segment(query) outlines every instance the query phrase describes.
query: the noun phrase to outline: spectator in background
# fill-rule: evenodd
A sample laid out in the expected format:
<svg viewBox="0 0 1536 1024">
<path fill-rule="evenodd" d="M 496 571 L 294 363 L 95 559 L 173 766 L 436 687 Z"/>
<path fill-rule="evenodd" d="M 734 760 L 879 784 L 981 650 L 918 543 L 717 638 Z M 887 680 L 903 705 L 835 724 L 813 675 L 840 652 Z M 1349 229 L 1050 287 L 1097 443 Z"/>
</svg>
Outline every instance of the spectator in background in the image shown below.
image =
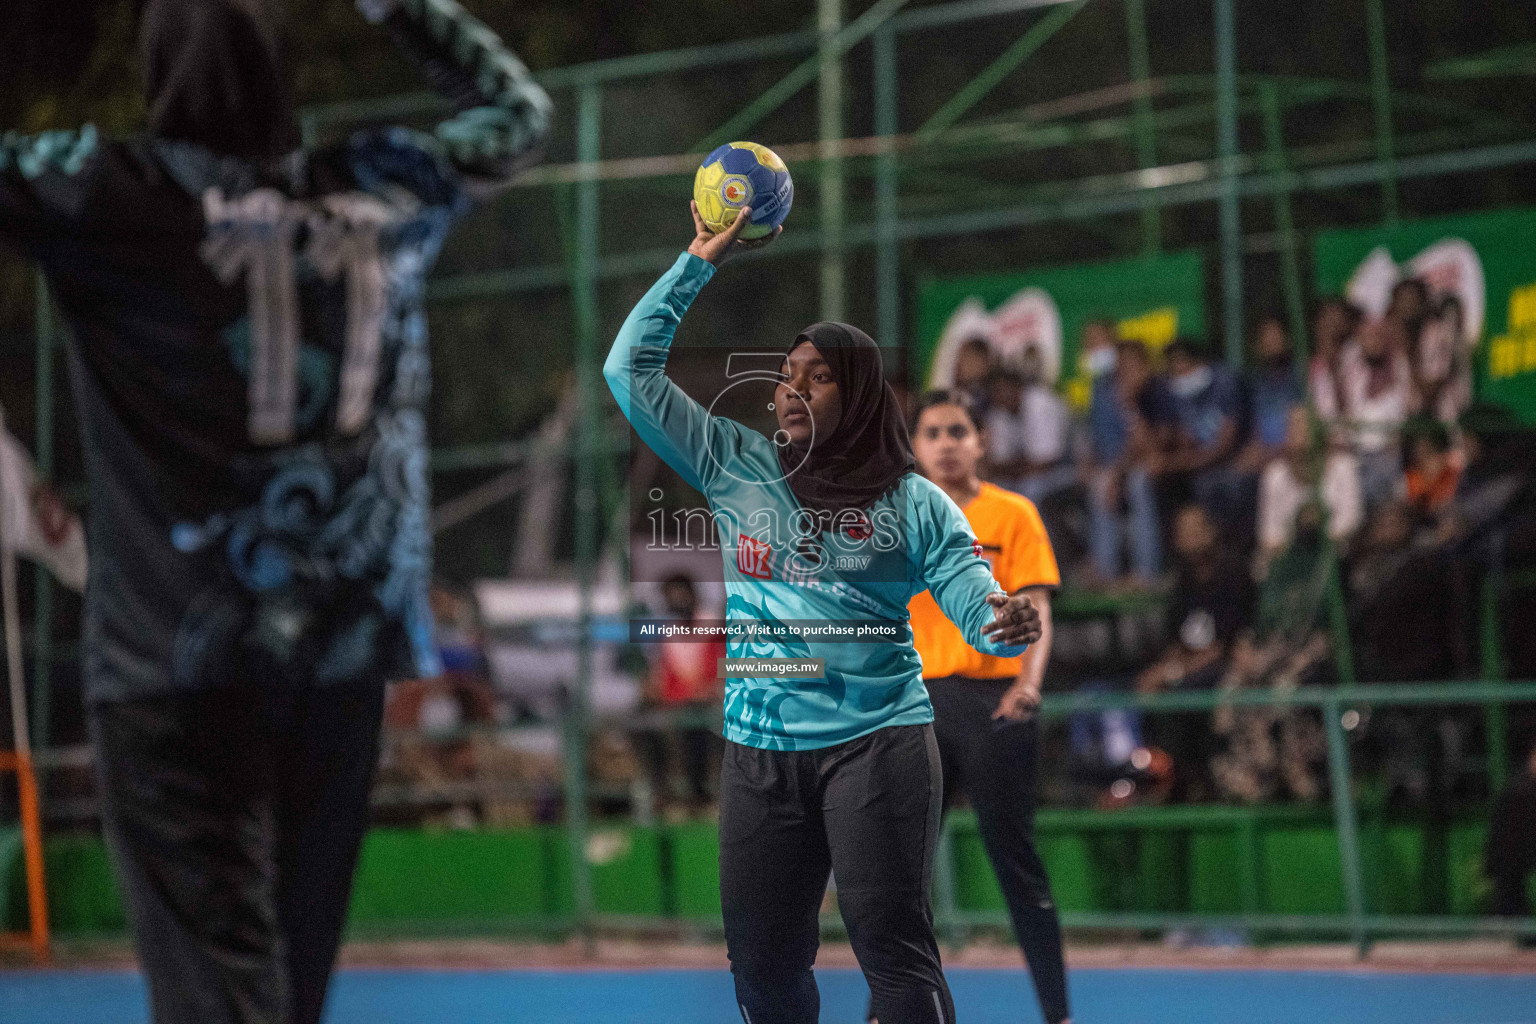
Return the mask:
<svg viewBox="0 0 1536 1024">
<path fill-rule="evenodd" d="M 1104 318 L 1094 318 L 1084 325 L 1081 337 L 1082 367 L 1091 380 L 1097 380 L 1114 369 L 1117 356 L 1117 346 L 1121 340 L 1115 322 Z"/>
<path fill-rule="evenodd" d="M 1383 317 L 1410 329 L 1416 328 L 1430 311 L 1430 297 L 1427 285 L 1421 278 L 1410 277 L 1398 281 L 1392 289 L 1388 307 Z"/>
<path fill-rule="evenodd" d="M 701 721 L 718 707 L 722 698 L 722 682 L 718 671 L 719 659 L 727 657 L 724 636 L 700 642 L 669 640 L 656 644 L 645 691 L 647 705 L 671 713 L 690 711 Z M 697 813 L 710 803 L 709 766 L 712 755 L 718 754 L 719 742 L 714 730 L 698 720 L 679 727 L 635 732 L 635 740 L 648 767 L 656 800 L 664 808 L 670 805 L 672 749 L 674 739 L 680 751 L 689 809 Z M 676 574 L 663 581 L 664 618 L 679 623 L 696 624 L 698 620 L 698 596 L 693 578 L 686 574 Z"/>
<path fill-rule="evenodd" d="M 1449 578 L 1445 560 L 1414 542 L 1417 519 L 1410 505 L 1394 498 L 1370 513 L 1348 570 L 1350 628 L 1361 681 L 1416 681 L 1454 677 L 1456 598 L 1447 584 Z"/>
<path fill-rule="evenodd" d="M 1143 693 L 1214 688 L 1227 670 L 1229 656 L 1239 636 L 1252 625 L 1254 586 L 1246 567 L 1223 543 L 1216 521 L 1201 505 L 1189 504 L 1180 509 L 1174 520 L 1173 544 L 1178 565 L 1178 579 L 1169 603 L 1166 624 L 1169 641 L 1161 656 L 1137 677 L 1137 689 Z M 1208 722 L 1196 715 L 1161 715 L 1151 718 L 1148 731 L 1152 742 L 1172 757 L 1175 775 L 1174 795 L 1189 799 L 1205 791 L 1205 767 L 1212 754 Z"/>
<path fill-rule="evenodd" d="M 1321 301 L 1314 315 L 1312 354 L 1308 370 L 1308 398 L 1319 419 L 1331 426 L 1341 419 L 1346 404 L 1342 387 L 1342 353 L 1359 330 L 1363 317 L 1360 309 L 1346 299 L 1338 296 L 1331 296 Z"/>
<path fill-rule="evenodd" d="M 1286 450 L 1289 434 L 1291 410 L 1303 401 L 1303 394 L 1293 364 L 1293 347 L 1288 332 L 1279 317 L 1269 315 L 1259 322 L 1252 347 L 1253 365 L 1247 376 L 1249 416 L 1246 442 L 1237 460 L 1240 472 L 1256 475 Z"/>
<path fill-rule="evenodd" d="M 1089 541 L 1092 576 L 1099 585 L 1115 584 L 1122 578 L 1122 540 L 1128 541 L 1132 586 L 1144 589 L 1154 587 L 1161 570 L 1161 530 L 1149 459 L 1154 449 L 1154 431 L 1166 416 L 1167 398 L 1160 379 L 1154 375 L 1146 347 L 1140 341 L 1120 341 L 1110 350 L 1113 360 L 1094 355 L 1089 370 L 1109 363 L 1109 369 L 1094 374 L 1087 420 L 1088 442 L 1084 473 L 1088 488 Z M 1089 354 L 1105 351 L 1095 346 Z"/>
<path fill-rule="evenodd" d="M 77 593 L 85 589 L 88 561 L 84 528 L 79 518 L 47 484 L 38 478 L 35 465 L 27 451 L 4 426 L 4 410 L 0 408 L 0 544 L 16 554 L 30 559 L 51 571 L 60 581 Z"/>
<path fill-rule="evenodd" d="M 1497 406 L 1479 405 L 1468 410 L 1459 423 L 1459 448 L 1449 456 L 1460 463 L 1454 494 L 1431 511 L 1420 542 L 1440 553 L 1441 583 L 1458 615 L 1442 628 L 1456 636 L 1456 678 L 1473 678 L 1483 667 L 1478 593 L 1487 573 L 1530 550 L 1530 498 L 1532 477 L 1530 447 L 1523 435 L 1510 429 L 1519 425 L 1510 412 Z"/>
<path fill-rule="evenodd" d="M 1324 542 L 1323 521 L 1327 513 L 1315 498 L 1298 509 L 1292 542 L 1274 559 L 1258 597 L 1254 630 L 1244 633 L 1233 646 L 1229 669 L 1219 685 L 1223 694 L 1261 688 L 1283 693 L 1324 681 L 1332 648 L 1323 613 L 1327 588 L 1332 576 L 1333 556 Z M 1283 794 L 1310 802 L 1321 796 L 1326 769 L 1326 739 L 1317 710 L 1279 705 L 1245 707 L 1223 703 L 1212 716 L 1212 730 L 1226 748 L 1211 760 L 1212 777 L 1221 796 L 1249 803 L 1268 802 Z"/>
<path fill-rule="evenodd" d="M 1405 429 L 1405 440 L 1409 453 L 1409 464 L 1405 475 L 1406 497 L 1413 509 L 1422 516 L 1429 517 L 1439 512 L 1455 497 L 1463 467 L 1460 454 L 1453 449 L 1450 433 L 1444 424 L 1432 419 L 1411 421 Z"/>
<path fill-rule="evenodd" d="M 965 341 L 957 354 L 954 371 L 953 387 L 966 392 L 983 417 L 988 406 L 990 379 L 994 366 L 992 348 L 985 337 L 972 337 Z"/>
<path fill-rule="evenodd" d="M 1398 320 L 1388 317 L 1367 325 L 1345 349 L 1340 360 L 1340 385 L 1344 397 L 1343 418 L 1348 423 L 1354 451 L 1360 464 L 1362 494 L 1368 511 L 1401 493 L 1402 463 L 1398 433 L 1414 408 L 1413 378 L 1406 354 L 1408 331 Z"/>
<path fill-rule="evenodd" d="M 998 368 L 989 376 L 992 408 L 985 421 L 988 429 L 988 458 L 995 483 L 1029 498 L 1038 505 L 1076 481 L 1076 474 L 1070 460 L 1071 414 L 1065 400 L 1043 381 L 1043 359 L 1037 346 L 1025 348 L 1018 368 Z"/>
<path fill-rule="evenodd" d="M 428 592 L 434 623 L 434 641 L 444 670 L 438 675 L 395 682 L 389 687 L 384 710 L 385 740 L 381 765 L 383 781 L 408 788 L 410 805 L 432 807 L 430 820 L 455 827 L 473 827 L 480 819 L 479 800 L 467 788 L 469 784 L 485 780 L 481 762 L 487 747 L 495 744 L 482 730 L 503 718 L 488 678 L 478 611 L 473 598 L 435 582 Z"/>
<path fill-rule="evenodd" d="M 1517 431 L 1520 422 L 1507 410 L 1496 405 L 1476 405 L 1461 417 L 1459 428 L 1463 466 L 1453 499 L 1439 509 L 1435 524 L 1434 542 L 1452 548 L 1457 566 L 1469 564 L 1460 556 L 1472 548 L 1477 565 L 1486 564 L 1490 557 L 1489 543 L 1497 529 L 1530 489 L 1529 451 Z"/>
<path fill-rule="evenodd" d="M 1251 483 L 1233 464 L 1241 439 L 1242 394 L 1237 377 L 1224 365 L 1210 361 L 1205 352 L 1188 339 L 1178 339 L 1168 345 L 1166 352 L 1170 431 L 1158 465 L 1161 473 L 1188 481 L 1190 494 L 1227 530 L 1242 530 L 1251 518 L 1252 502 L 1248 493 Z"/>
<path fill-rule="evenodd" d="M 1286 443 L 1282 455 L 1269 463 L 1261 476 L 1258 509 L 1258 576 L 1264 577 L 1272 561 L 1289 546 L 1295 537 L 1298 513 L 1311 502 L 1320 500 L 1326 516 L 1326 536 L 1341 548 L 1348 544 L 1362 524 L 1363 510 L 1358 465 L 1349 451 L 1331 450 L 1324 435 L 1306 408 L 1296 405 L 1288 413 Z"/>
<path fill-rule="evenodd" d="M 1454 424 L 1472 402 L 1471 352 L 1464 340 L 1464 311 L 1460 299 L 1453 295 L 1446 295 L 1428 316 L 1423 318 L 1414 340 L 1413 370 L 1420 396 L 1420 409 L 1445 424 Z"/>
<path fill-rule="evenodd" d="M 1022 373 L 1014 366 L 994 366 L 986 375 L 985 402 L 977 405 L 987 410 L 984 416 L 986 445 L 986 461 L 987 475 L 991 481 L 1007 489 L 1016 490 L 1014 467 L 1024 462 L 1023 449 L 1027 434 L 1023 412 L 1023 399 L 1026 387 Z"/>
</svg>

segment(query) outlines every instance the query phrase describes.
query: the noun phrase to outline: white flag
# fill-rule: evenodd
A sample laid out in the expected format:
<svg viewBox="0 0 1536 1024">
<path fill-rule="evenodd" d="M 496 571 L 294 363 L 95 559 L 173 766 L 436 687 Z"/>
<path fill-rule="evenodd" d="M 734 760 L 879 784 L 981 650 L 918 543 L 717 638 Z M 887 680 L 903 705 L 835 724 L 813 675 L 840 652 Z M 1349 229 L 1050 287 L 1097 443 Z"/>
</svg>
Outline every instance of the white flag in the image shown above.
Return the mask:
<svg viewBox="0 0 1536 1024">
<path fill-rule="evenodd" d="M 84 589 L 87 570 L 87 556 L 84 533 L 80 520 L 47 485 L 38 481 L 32 460 L 20 443 L 8 432 L 0 430 L 0 514 L 3 518 L 3 536 L 6 547 L 45 566 L 65 585 L 78 592 Z"/>
</svg>

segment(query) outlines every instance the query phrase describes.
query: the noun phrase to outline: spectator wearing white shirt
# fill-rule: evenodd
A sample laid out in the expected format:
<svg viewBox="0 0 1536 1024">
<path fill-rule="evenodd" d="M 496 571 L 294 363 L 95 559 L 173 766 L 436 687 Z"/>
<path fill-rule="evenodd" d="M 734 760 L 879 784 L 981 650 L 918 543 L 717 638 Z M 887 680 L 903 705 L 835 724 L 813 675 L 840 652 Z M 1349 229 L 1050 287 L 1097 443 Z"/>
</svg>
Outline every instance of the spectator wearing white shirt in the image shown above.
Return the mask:
<svg viewBox="0 0 1536 1024">
<path fill-rule="evenodd" d="M 1356 340 L 1347 345 L 1340 358 L 1340 389 L 1345 403 L 1343 418 L 1347 421 L 1360 468 L 1361 489 L 1367 510 L 1372 509 L 1398 495 L 1403 483 L 1400 429 L 1415 410 L 1416 400 L 1412 371 L 1406 354 L 1408 331 L 1399 320 L 1388 317 L 1365 326 Z"/>
<path fill-rule="evenodd" d="M 1334 296 L 1322 299 L 1313 317 L 1312 353 L 1308 369 L 1308 397 L 1318 417 L 1332 427 L 1343 417 L 1344 399 L 1340 385 L 1340 374 L 1343 351 L 1359 329 L 1363 316 L 1359 308 L 1343 297 Z"/>
<path fill-rule="evenodd" d="M 1077 474 L 1070 460 L 1071 418 L 1067 402 L 1042 380 L 1043 361 L 1037 347 L 1026 348 L 1018 368 L 1001 367 L 988 375 L 991 410 L 986 419 L 988 440 L 987 453 L 993 481 L 1040 504 L 1057 492 L 1075 483 Z"/>
<path fill-rule="evenodd" d="M 1295 537 L 1298 516 L 1304 508 L 1319 500 L 1327 515 L 1327 536 L 1338 545 L 1346 544 L 1358 530 L 1364 517 L 1358 461 L 1349 451 L 1324 451 L 1324 441 L 1304 406 L 1291 409 L 1284 454 L 1267 464 L 1260 478 L 1258 513 L 1258 575 L 1264 576 L 1270 563 L 1291 544 Z"/>
</svg>

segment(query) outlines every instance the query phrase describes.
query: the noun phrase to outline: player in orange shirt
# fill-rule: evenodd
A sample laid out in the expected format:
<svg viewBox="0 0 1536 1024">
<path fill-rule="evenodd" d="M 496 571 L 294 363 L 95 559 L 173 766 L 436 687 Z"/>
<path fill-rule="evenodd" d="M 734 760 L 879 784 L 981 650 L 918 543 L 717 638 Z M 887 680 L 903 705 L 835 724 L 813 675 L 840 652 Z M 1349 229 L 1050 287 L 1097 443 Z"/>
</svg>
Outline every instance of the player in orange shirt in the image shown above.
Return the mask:
<svg viewBox="0 0 1536 1024">
<path fill-rule="evenodd" d="M 1062 1024 L 1069 1019 L 1061 930 L 1045 870 L 1034 844 L 1033 826 L 1040 730 L 1036 713 L 1052 638 L 1050 594 L 1060 583 L 1059 569 L 1039 513 L 1028 499 L 978 479 L 977 471 L 984 449 L 970 398 L 960 391 L 933 391 L 919 400 L 911 433 L 918 469 L 947 494 L 964 512 L 999 583 L 1011 594 L 1026 593 L 1040 612 L 1042 636 L 1019 658 L 985 656 L 967 644 L 926 591 L 910 601 L 911 625 L 933 708 L 947 794 L 963 787 L 976 811 L 982 838 L 1007 902 L 1016 934 L 1027 961 L 1047 1024 Z"/>
</svg>

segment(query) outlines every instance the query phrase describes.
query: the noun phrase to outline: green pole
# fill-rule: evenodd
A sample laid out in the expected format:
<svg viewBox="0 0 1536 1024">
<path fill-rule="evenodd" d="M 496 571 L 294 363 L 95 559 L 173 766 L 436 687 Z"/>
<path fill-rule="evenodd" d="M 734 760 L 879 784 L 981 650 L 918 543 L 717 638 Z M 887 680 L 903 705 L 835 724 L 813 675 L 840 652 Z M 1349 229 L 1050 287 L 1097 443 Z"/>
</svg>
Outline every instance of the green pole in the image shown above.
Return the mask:
<svg viewBox="0 0 1536 1024">
<path fill-rule="evenodd" d="M 1341 563 L 1337 550 L 1330 540 L 1328 557 L 1330 562 L 1326 598 L 1327 611 L 1333 647 L 1333 657 L 1339 687 L 1351 687 L 1356 682 L 1347 611 L 1341 575 Z"/>
<path fill-rule="evenodd" d="M 1329 700 L 1322 708 L 1327 739 L 1333 806 L 1350 929 L 1359 956 L 1363 958 L 1368 950 L 1368 935 L 1366 930 L 1363 879 L 1360 857 L 1357 814 L 1352 794 L 1350 761 L 1347 741 L 1342 722 L 1343 706 L 1338 700 Z"/>
<path fill-rule="evenodd" d="M 1272 190 L 1276 226 L 1280 239 L 1283 284 L 1291 333 L 1297 356 L 1294 365 L 1298 378 L 1304 381 L 1308 348 L 1307 329 L 1297 234 L 1295 227 L 1290 192 L 1278 184 L 1279 178 L 1271 178 L 1275 184 Z M 1274 82 L 1266 81 L 1260 87 L 1266 140 L 1272 165 L 1271 174 L 1282 175 L 1288 169 L 1284 143 L 1282 111 L 1278 88 Z"/>
<path fill-rule="evenodd" d="M 1149 43 L 1145 11 L 1145 0 L 1125 0 L 1131 75 L 1133 82 L 1144 88 L 1150 79 Z M 1134 112 L 1138 166 L 1144 170 L 1157 167 L 1156 132 L 1151 98 L 1143 88 L 1135 97 L 1133 108 Z M 1148 256 L 1158 255 L 1162 250 L 1161 209 L 1149 198 L 1141 208 L 1143 251 Z"/>
<path fill-rule="evenodd" d="M 738 138 L 794 95 L 820 74 L 826 49 L 830 47 L 840 53 L 849 49 L 870 34 L 899 10 L 909 0 L 879 0 L 850 24 L 835 33 L 835 38 L 828 40 L 822 34 L 818 46 L 819 52 L 805 60 L 726 122 L 692 148 L 694 152 L 706 153 L 719 145 Z M 818 0 L 818 24 L 820 24 L 820 6 L 830 0 Z"/>
<path fill-rule="evenodd" d="M 900 324 L 900 257 L 897 233 L 899 229 L 897 159 L 895 153 L 887 150 L 879 156 L 876 168 L 876 267 L 877 339 L 882 346 L 897 346 L 902 340 Z M 883 26 L 874 36 L 875 133 L 886 138 L 894 136 L 898 129 L 898 78 L 896 36 L 890 26 Z"/>
<path fill-rule="evenodd" d="M 1226 361 L 1235 369 L 1243 363 L 1243 250 L 1239 183 L 1235 163 L 1239 152 L 1238 119 L 1235 0 L 1215 0 L 1215 12 L 1218 152 L 1221 189 L 1219 203 L 1225 346 Z"/>
<path fill-rule="evenodd" d="M 54 362 L 57 328 L 46 278 L 39 272 L 36 278 L 36 359 L 35 377 L 36 463 L 39 476 L 43 481 L 52 481 L 54 470 Z M 52 627 L 54 590 L 51 574 L 38 567 L 34 572 L 35 600 L 33 635 L 33 666 L 32 743 L 34 750 L 42 750 L 48 746 L 51 708 Z"/>
<path fill-rule="evenodd" d="M 1398 184 L 1395 172 L 1395 151 L 1391 92 L 1386 34 L 1385 10 L 1382 0 L 1366 0 L 1373 104 L 1378 159 L 1384 164 L 1386 171 L 1381 183 L 1384 219 L 1387 224 L 1396 224 L 1399 215 Z"/>
<path fill-rule="evenodd" d="M 597 404 L 596 386 L 598 317 L 596 289 L 599 217 L 599 183 L 584 180 L 575 187 L 576 214 L 572 288 L 576 330 L 575 351 L 578 397 L 575 507 L 576 521 L 576 556 L 579 597 L 577 675 L 565 721 L 564 754 L 566 821 L 572 866 L 573 903 L 578 927 L 590 947 L 595 907 L 586 850 L 588 831 L 586 756 L 588 704 L 593 671 L 592 604 L 598 541 L 599 514 L 595 460 Z M 592 83 L 578 90 L 577 160 L 585 163 L 598 161 L 601 147 L 601 87 Z"/>
<path fill-rule="evenodd" d="M 845 221 L 845 184 L 843 163 L 835 148 L 843 135 L 844 92 L 842 52 L 837 39 L 843 23 L 843 0 L 818 0 L 819 62 L 818 104 L 819 138 L 822 145 L 820 176 L 820 209 L 823 243 L 820 280 L 820 316 L 822 320 L 840 321 L 845 319 L 846 283 L 843 230 Z"/>
</svg>

